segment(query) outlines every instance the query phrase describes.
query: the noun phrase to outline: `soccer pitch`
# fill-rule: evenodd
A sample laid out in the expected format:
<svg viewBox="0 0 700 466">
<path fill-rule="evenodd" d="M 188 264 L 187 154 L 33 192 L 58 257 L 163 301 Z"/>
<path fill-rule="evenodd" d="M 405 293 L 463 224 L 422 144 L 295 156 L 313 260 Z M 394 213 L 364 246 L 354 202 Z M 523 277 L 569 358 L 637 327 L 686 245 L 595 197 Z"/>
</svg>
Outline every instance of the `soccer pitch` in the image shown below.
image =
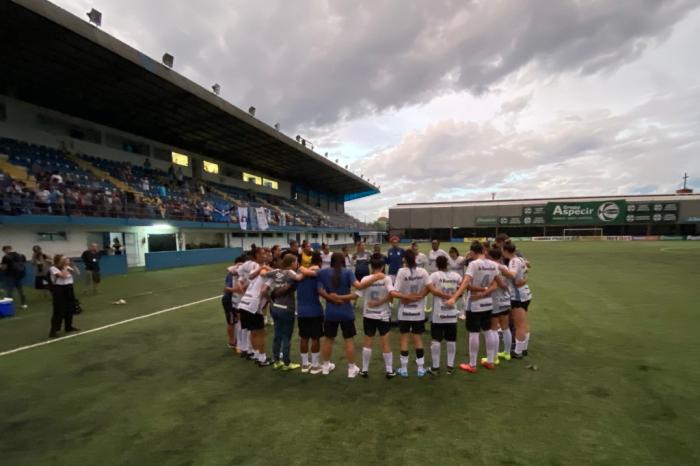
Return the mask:
<svg viewBox="0 0 700 466">
<path fill-rule="evenodd" d="M 700 352 L 697 294 L 699 280 L 700 242 L 608 242 L 524 243 L 518 244 L 532 264 L 530 283 L 534 296 L 529 315 L 532 337 L 528 359 L 501 363 L 497 370 L 418 379 L 411 361 L 409 379 L 385 380 L 377 341 L 368 379 L 347 379 L 339 339 L 332 355 L 339 368 L 327 377 L 259 368 L 233 354 L 226 346 L 224 318 L 219 298 L 46 345 L 0 356 L 0 458 L 3 465 L 180 464 L 213 465 L 248 464 L 511 464 L 699 464 L 700 458 L 696 445 L 700 429 L 700 369 L 695 358 Z M 212 297 L 221 293 L 225 269 L 220 265 L 146 273 L 142 272 L 106 279 L 98 296 L 81 298 L 85 312 L 76 318 L 76 325 L 85 330 Z M 47 335 L 50 307 L 47 301 L 19 312 L 17 318 L 0 320 L 0 352 L 40 341 Z M 461 320 L 457 362 L 463 362 L 467 344 Z M 398 363 L 398 337 L 394 329 L 394 361 Z M 109 304 L 120 297 L 127 300 L 125 307 Z M 298 340 L 293 341 L 292 354 L 298 358 Z M 468 244 L 457 245 L 463 254 Z"/>
</svg>

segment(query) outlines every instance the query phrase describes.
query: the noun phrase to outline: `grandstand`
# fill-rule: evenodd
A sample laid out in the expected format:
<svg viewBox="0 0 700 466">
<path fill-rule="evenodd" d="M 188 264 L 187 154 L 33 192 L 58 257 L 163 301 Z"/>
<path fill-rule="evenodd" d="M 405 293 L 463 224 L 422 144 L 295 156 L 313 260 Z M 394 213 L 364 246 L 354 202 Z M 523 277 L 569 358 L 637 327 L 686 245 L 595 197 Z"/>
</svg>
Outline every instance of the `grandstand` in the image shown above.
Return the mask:
<svg viewBox="0 0 700 466">
<path fill-rule="evenodd" d="M 26 250 L 39 239 L 63 241 L 55 248 L 75 256 L 90 240 L 107 244 L 116 237 L 127 244 L 129 266 L 144 265 L 144 254 L 154 250 L 208 247 L 246 247 L 253 244 L 287 243 L 291 239 L 347 245 L 368 232 L 365 224 L 345 213 L 344 202 L 380 192 L 377 187 L 172 70 L 49 2 L 16 0 L 0 3 L 0 55 L 3 65 L 0 81 L 0 222 L 3 226 L 3 242 Z"/>
<path fill-rule="evenodd" d="M 435 238 L 458 241 L 462 238 L 493 237 L 500 233 L 505 233 L 512 237 L 524 237 L 536 239 L 568 239 L 586 237 L 633 239 L 683 238 L 700 235 L 700 195 L 692 193 L 691 189 L 683 193 L 647 195 L 602 196 L 449 202 L 415 203 L 401 203 L 389 209 L 391 233 L 414 239 Z"/>
</svg>

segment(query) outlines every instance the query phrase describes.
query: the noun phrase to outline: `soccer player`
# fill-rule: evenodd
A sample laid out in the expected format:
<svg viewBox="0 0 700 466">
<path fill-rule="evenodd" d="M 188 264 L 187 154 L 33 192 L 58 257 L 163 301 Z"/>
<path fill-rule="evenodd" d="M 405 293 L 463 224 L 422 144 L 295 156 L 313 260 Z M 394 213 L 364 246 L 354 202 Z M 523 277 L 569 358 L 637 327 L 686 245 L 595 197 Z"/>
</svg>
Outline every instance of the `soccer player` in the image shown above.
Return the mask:
<svg viewBox="0 0 700 466">
<path fill-rule="evenodd" d="M 414 241 L 411 244 L 411 249 L 414 253 L 415 257 L 416 266 L 423 269 L 427 271 L 429 266 L 429 261 L 426 255 L 419 251 L 418 243 Z"/>
<path fill-rule="evenodd" d="M 255 260 L 244 263 L 241 267 L 251 270 L 248 274 L 249 283 L 240 301 L 239 306 L 243 327 L 250 331 L 250 346 L 252 346 L 253 358 L 260 368 L 272 365 L 272 360 L 265 354 L 265 325 L 263 311 L 267 303 L 267 297 L 261 293 L 266 280 L 265 275 L 271 270 L 267 265 L 272 257 L 265 248 L 256 248 L 253 252 Z"/>
<path fill-rule="evenodd" d="M 415 252 L 411 249 L 405 252 L 404 259 L 406 265 L 398 271 L 394 285 L 395 290 L 391 292 L 391 296 L 400 300 L 398 317 L 400 333 L 400 358 L 401 368 L 396 372 L 403 377 L 408 377 L 408 359 L 409 335 L 413 340 L 416 353 L 417 375 L 422 378 L 426 373 L 424 366 L 424 353 L 422 335 L 425 331 L 425 298 L 427 294 L 428 274 L 425 269 L 417 267 Z"/>
<path fill-rule="evenodd" d="M 355 350 L 353 338 L 356 334 L 352 301 L 358 296 L 350 291 L 352 287 L 363 289 L 383 277 L 383 274 L 375 274 L 369 277 L 364 283 L 360 283 L 356 280 L 352 271 L 345 267 L 345 256 L 341 253 L 333 253 L 331 261 L 331 268 L 322 270 L 318 274 L 318 285 L 319 295 L 327 300 L 324 327 L 324 339 L 322 345 L 322 356 L 323 360 L 322 371 L 323 375 L 327 375 L 335 367 L 330 361 L 333 343 L 340 326 L 345 343 L 345 353 L 348 364 L 348 378 L 355 378 L 361 370 L 355 363 Z"/>
<path fill-rule="evenodd" d="M 371 283 L 366 289 L 356 291 L 357 295 L 363 298 L 363 327 L 365 336 L 363 344 L 361 377 L 367 378 L 372 352 L 372 345 L 375 334 L 379 332 L 387 380 L 397 375 L 393 368 L 393 356 L 390 348 L 389 337 L 391 309 L 390 305 L 391 299 L 391 293 L 394 289 L 391 279 L 387 276 Z M 384 260 L 381 254 L 373 254 L 370 260 L 370 266 L 373 274 L 382 273 L 384 268 Z M 363 277 L 361 283 L 369 281 L 372 277 Z"/>
<path fill-rule="evenodd" d="M 448 257 L 440 255 L 436 259 L 436 266 L 438 270 L 430 275 L 427 287 L 434 298 L 431 327 L 431 368 L 427 371 L 432 375 L 439 375 L 440 365 L 441 342 L 445 339 L 447 350 L 447 374 L 452 374 L 454 370 L 454 361 L 456 353 L 456 348 L 458 309 L 456 305 L 449 306 L 444 302 L 450 299 L 462 281 L 462 277 L 454 271 L 448 271 Z"/>
<path fill-rule="evenodd" d="M 512 342 L 512 335 L 509 324 L 511 308 L 508 280 L 504 275 L 500 274 L 496 278 L 497 286 L 491 295 L 493 300 L 493 308 L 491 322 L 491 330 L 497 332 L 500 328 L 503 340 L 503 352 L 498 352 L 496 357 L 494 363 L 498 364 L 500 358 L 507 360 L 511 359 L 510 355 Z M 487 252 L 487 258 L 495 262 L 502 274 L 505 267 L 501 261 L 502 257 L 502 253 L 500 248 L 494 246 Z"/>
<path fill-rule="evenodd" d="M 302 365 L 301 372 L 316 375 L 322 372 L 320 361 L 320 339 L 323 334 L 323 309 L 319 299 L 317 273 L 322 267 L 322 255 L 318 252 L 313 252 L 311 260 L 311 267 L 307 269 L 299 269 L 303 276 L 297 279 L 297 307 L 301 360 Z"/>
<path fill-rule="evenodd" d="M 225 285 L 222 298 L 222 304 L 227 324 L 228 343 L 228 347 L 233 349 L 238 347 L 238 338 L 240 334 L 239 330 L 240 326 L 238 321 L 237 308 L 240 298 L 240 294 L 233 293 L 237 291 L 238 271 L 239 266 L 244 262 L 244 256 L 241 255 L 235 259 L 234 265 L 227 268 L 227 274 L 225 280 Z"/>
<path fill-rule="evenodd" d="M 310 243 L 304 240 L 303 244 L 300 257 L 300 264 L 302 267 L 309 268 L 311 264 L 311 257 L 313 250 Z"/>
<path fill-rule="evenodd" d="M 438 270 L 436 265 L 436 261 L 437 257 L 443 256 L 447 257 L 449 255 L 442 249 L 440 249 L 440 241 L 434 239 L 431 243 L 431 249 L 427 257 L 428 259 L 428 267 L 427 269 L 430 274 Z"/>
<path fill-rule="evenodd" d="M 322 264 L 321 268 L 324 269 L 329 268 L 332 254 L 327 243 L 322 243 L 321 249 L 322 251 L 321 255 L 322 259 Z"/>
<path fill-rule="evenodd" d="M 527 265 L 524 258 L 517 256 L 516 246 L 513 243 L 509 242 L 504 244 L 503 249 L 503 255 L 508 261 L 508 269 L 501 272 L 509 279 L 509 288 L 511 303 L 512 314 L 516 331 L 516 339 L 515 348 L 511 355 L 514 359 L 520 359 L 528 354 L 528 350 L 530 335 L 527 317 L 527 312 L 531 301 L 532 295 L 529 287 L 527 283 L 528 279 L 527 274 Z"/>
<path fill-rule="evenodd" d="M 451 247 L 449 250 L 448 265 L 448 270 L 457 273 L 462 279 L 464 276 L 465 266 L 466 262 L 466 258 L 460 255 L 458 249 L 455 247 Z M 465 303 L 463 299 L 459 299 L 456 303 L 457 308 L 459 312 L 458 317 L 461 320 L 466 320 Z"/>
<path fill-rule="evenodd" d="M 274 322 L 273 357 L 273 368 L 287 371 L 299 368 L 299 364 L 291 362 L 290 353 L 291 340 L 294 326 L 296 304 L 294 294 L 297 285 L 294 280 L 295 270 L 298 264 L 296 257 L 292 254 L 287 254 L 280 260 L 280 268 L 267 273 L 268 282 L 263 286 L 262 295 L 270 294 L 271 300 L 271 312 Z"/>
<path fill-rule="evenodd" d="M 355 270 L 355 276 L 358 281 L 360 281 L 370 273 L 370 268 L 369 264 L 370 260 L 370 254 L 365 251 L 365 244 L 359 241 L 356 246 L 356 252 L 352 255 L 352 260 Z"/>
<path fill-rule="evenodd" d="M 465 290 L 469 291 L 467 298 L 466 311 L 466 326 L 469 333 L 469 363 L 460 364 L 460 368 L 471 373 L 477 373 L 477 361 L 480 343 L 479 338 L 480 332 L 483 332 L 486 345 L 487 360 L 481 364 L 488 369 L 495 369 L 494 363 L 498 346 L 498 333 L 491 330 L 491 315 L 493 307 L 493 301 L 490 295 L 495 288 L 495 279 L 499 272 L 497 266 L 494 262 L 484 258 L 484 250 L 482 244 L 476 241 L 470 245 L 470 250 L 474 259 L 470 262 L 461 285 L 446 304 L 452 306 Z"/>
<path fill-rule="evenodd" d="M 386 262 L 388 266 L 388 273 L 393 282 L 395 283 L 396 276 L 399 270 L 403 265 L 403 261 L 405 253 L 404 249 L 398 247 L 399 241 L 398 236 L 392 236 L 390 239 L 391 248 L 388 250 Z"/>
</svg>

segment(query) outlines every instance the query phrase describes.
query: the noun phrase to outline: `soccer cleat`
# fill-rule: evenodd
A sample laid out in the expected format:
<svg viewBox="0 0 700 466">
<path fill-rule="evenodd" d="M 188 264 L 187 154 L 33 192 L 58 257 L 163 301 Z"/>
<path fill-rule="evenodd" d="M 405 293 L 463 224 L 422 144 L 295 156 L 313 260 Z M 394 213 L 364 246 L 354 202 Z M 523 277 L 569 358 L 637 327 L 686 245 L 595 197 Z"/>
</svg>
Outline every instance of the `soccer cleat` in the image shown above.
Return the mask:
<svg viewBox="0 0 700 466">
<path fill-rule="evenodd" d="M 392 379 L 397 376 L 397 372 L 392 370 L 391 372 L 386 372 L 385 377 L 388 379 Z"/>
<path fill-rule="evenodd" d="M 237 354 L 241 354 L 242 353 L 242 349 L 241 351 L 240 347 L 237 346 L 235 349 L 235 350 Z"/>
<path fill-rule="evenodd" d="M 454 367 L 448 366 L 447 367 L 446 372 L 448 375 L 452 375 L 454 371 Z"/>
<path fill-rule="evenodd" d="M 324 364 L 322 367 L 322 374 L 324 375 L 328 375 L 329 373 L 335 369 L 335 364 L 331 363 L 327 363 L 329 364 Z"/>
<path fill-rule="evenodd" d="M 368 371 L 360 371 L 359 375 L 364 378 L 368 378 L 369 376 Z"/>
<path fill-rule="evenodd" d="M 409 377 L 408 376 L 408 372 L 406 369 L 400 368 L 397 370 L 397 374 L 402 377 L 405 378 Z"/>
<path fill-rule="evenodd" d="M 309 371 L 310 374 L 313 375 L 317 375 L 322 373 L 322 367 L 320 366 L 314 366 L 312 365 Z"/>
<path fill-rule="evenodd" d="M 72 332 L 76 332 L 81 330 L 80 329 L 75 327 L 71 327 L 65 330 L 66 333 Z"/>
<path fill-rule="evenodd" d="M 283 365 L 282 370 L 285 371 L 290 371 L 295 370 L 301 367 L 301 365 L 297 363 L 292 363 L 290 362 L 289 364 Z"/>
<path fill-rule="evenodd" d="M 517 360 L 523 359 L 523 355 L 521 354 L 517 354 L 517 353 L 513 351 L 510 356 L 511 356 L 512 359 L 519 359 Z"/>
<path fill-rule="evenodd" d="M 497 356 L 493 363 L 494 365 L 498 365 L 500 362 L 499 358 Z M 480 362 L 483 364 L 484 363 L 488 361 L 488 359 L 486 358 L 481 358 Z"/>
<path fill-rule="evenodd" d="M 470 373 L 475 373 L 477 372 L 477 368 L 471 365 L 466 363 L 462 363 L 459 367 L 463 370 Z"/>
<path fill-rule="evenodd" d="M 248 352 L 245 358 L 248 360 L 255 361 L 256 359 L 254 353 L 250 352 Z"/>
<path fill-rule="evenodd" d="M 354 378 L 361 372 L 358 366 L 353 364 L 348 367 L 348 378 Z"/>
<path fill-rule="evenodd" d="M 526 349 L 522 351 L 522 355 L 524 356 L 528 356 L 528 350 Z"/>
<path fill-rule="evenodd" d="M 57 332 L 50 332 L 49 337 L 51 339 L 56 338 L 58 337 Z"/>
<path fill-rule="evenodd" d="M 283 362 L 278 360 L 279 361 L 275 361 L 272 368 L 276 370 L 281 368 L 285 365 L 284 364 Z"/>
<path fill-rule="evenodd" d="M 440 369 L 431 367 L 432 368 L 427 369 L 427 373 L 430 375 L 435 376 L 439 376 L 440 374 Z"/>
<path fill-rule="evenodd" d="M 491 363 L 484 359 L 482 359 L 481 362 L 482 367 L 491 370 L 495 369 L 496 367 L 494 363 Z"/>
<path fill-rule="evenodd" d="M 498 355 L 499 359 L 503 359 L 507 361 L 510 361 L 511 359 L 511 354 L 508 352 L 499 352 Z"/>
<path fill-rule="evenodd" d="M 235 344 L 229 342 L 228 344 L 227 342 L 227 347 L 230 349 L 234 349 L 236 348 Z"/>
<path fill-rule="evenodd" d="M 304 373 L 309 373 L 312 366 L 310 364 L 306 364 L 301 366 L 301 372 Z"/>
<path fill-rule="evenodd" d="M 417 377 L 421 378 L 425 376 L 427 372 L 424 368 L 419 368 L 417 371 Z"/>
<path fill-rule="evenodd" d="M 267 367 L 273 364 L 272 360 L 269 358 L 267 358 L 263 361 L 258 361 L 257 363 L 258 367 Z"/>
<path fill-rule="evenodd" d="M 250 354 L 246 351 L 242 351 L 240 354 L 240 357 L 243 359 L 248 359 L 248 354 Z"/>
</svg>

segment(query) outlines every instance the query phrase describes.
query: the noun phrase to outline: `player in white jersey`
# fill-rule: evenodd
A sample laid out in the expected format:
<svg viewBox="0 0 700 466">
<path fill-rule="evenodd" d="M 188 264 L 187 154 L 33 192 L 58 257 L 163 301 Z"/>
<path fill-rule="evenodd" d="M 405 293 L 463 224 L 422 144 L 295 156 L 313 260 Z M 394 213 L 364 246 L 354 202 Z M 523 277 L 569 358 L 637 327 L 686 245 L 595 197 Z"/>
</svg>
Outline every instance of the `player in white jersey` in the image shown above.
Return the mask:
<svg viewBox="0 0 700 466">
<path fill-rule="evenodd" d="M 327 243 L 323 243 L 321 247 L 321 252 L 322 264 L 320 268 L 325 269 L 330 267 L 331 258 L 332 254 Z"/>
<path fill-rule="evenodd" d="M 256 248 L 253 252 L 256 261 L 247 261 L 241 268 L 245 269 L 248 276 L 248 284 L 239 304 L 243 328 L 250 331 L 250 346 L 252 346 L 253 358 L 260 367 L 270 366 L 272 362 L 265 353 L 265 334 L 264 309 L 267 303 L 267 299 L 261 292 L 266 281 L 265 274 L 272 269 L 267 265 L 271 259 L 271 254 L 264 248 Z"/>
<path fill-rule="evenodd" d="M 361 377 L 367 378 L 369 366 L 372 354 L 372 345 L 375 334 L 379 332 L 387 380 L 397 375 L 393 368 L 393 356 L 390 346 L 389 337 L 391 310 L 390 304 L 392 299 L 391 294 L 394 288 L 390 277 L 384 275 L 382 279 L 375 281 L 364 289 L 356 291 L 357 295 L 363 298 L 363 327 L 365 336 L 363 345 Z M 384 265 L 384 257 L 380 254 L 372 254 L 370 261 L 371 274 L 383 273 Z M 362 278 L 361 284 L 365 284 L 373 279 L 371 275 Z"/>
<path fill-rule="evenodd" d="M 411 249 L 414 253 L 415 257 L 416 266 L 423 269 L 427 271 L 429 266 L 429 261 L 426 255 L 419 251 L 418 245 L 416 242 L 412 242 Z"/>
<path fill-rule="evenodd" d="M 466 258 L 460 255 L 458 249 L 455 247 L 451 247 L 449 250 L 448 261 L 448 271 L 454 272 L 460 275 L 462 279 L 464 275 Z M 464 304 L 464 300 L 460 299 L 456 304 L 459 311 L 458 319 L 465 320 L 466 318 L 465 308 Z"/>
<path fill-rule="evenodd" d="M 512 335 L 509 324 L 511 307 L 508 279 L 502 274 L 505 267 L 501 262 L 502 254 L 501 249 L 497 247 L 492 247 L 487 254 L 488 259 L 493 261 L 497 264 L 501 273 L 496 277 L 497 287 L 491 294 L 493 301 L 493 308 L 491 322 L 491 330 L 498 332 L 500 328 L 503 341 L 503 352 L 498 352 L 494 363 L 498 364 L 500 358 L 507 360 L 511 359 L 510 352 L 512 341 Z"/>
<path fill-rule="evenodd" d="M 408 377 L 408 358 L 409 334 L 413 337 L 416 353 L 417 375 L 422 378 L 426 373 L 424 366 L 424 353 L 422 335 L 425 331 L 425 298 L 428 292 L 427 286 L 429 276 L 425 269 L 417 267 L 415 253 L 411 248 L 404 255 L 405 266 L 398 271 L 394 285 L 395 290 L 391 292 L 392 297 L 400 300 L 398 315 L 400 334 L 400 356 L 401 368 L 396 372 L 403 377 Z"/>
<path fill-rule="evenodd" d="M 456 351 L 457 323 L 459 310 L 456 305 L 450 306 L 444 303 L 450 299 L 463 280 L 456 272 L 448 271 L 448 261 L 446 256 L 439 256 L 436 260 L 437 271 L 432 273 L 429 278 L 428 289 L 434 297 L 433 311 L 431 317 L 431 368 L 427 371 L 432 375 L 439 375 L 441 343 L 445 338 L 447 350 L 447 374 L 452 374 L 454 370 L 454 362 Z"/>
<path fill-rule="evenodd" d="M 227 323 L 228 344 L 229 348 L 235 349 L 239 353 L 241 352 L 240 347 L 240 321 L 238 313 L 238 305 L 241 293 L 244 291 L 238 284 L 238 269 L 245 260 L 245 256 L 242 255 L 236 258 L 234 265 L 227 268 L 227 273 L 223 292 L 222 301 Z"/>
<path fill-rule="evenodd" d="M 511 355 L 514 359 L 520 359 L 527 354 L 530 337 L 527 315 L 532 296 L 528 283 L 528 267 L 525 259 L 517 255 L 516 247 L 513 243 L 509 242 L 504 244 L 503 249 L 503 255 L 508 261 L 508 269 L 501 272 L 509 279 L 510 294 L 512 313 L 516 331 L 516 340 L 515 349 Z"/>
<path fill-rule="evenodd" d="M 449 255 L 442 249 L 440 249 L 440 242 L 437 240 L 432 240 L 431 245 L 431 249 L 427 255 L 428 261 L 428 265 L 427 269 L 430 274 L 438 270 L 436 263 L 436 259 L 441 256 L 447 257 Z"/>
<path fill-rule="evenodd" d="M 498 347 L 498 333 L 491 330 L 491 314 L 493 307 L 493 301 L 490 294 L 496 287 L 496 277 L 499 273 L 497 264 L 485 258 L 483 245 L 478 242 L 473 242 L 470 248 L 474 259 L 470 262 L 461 285 L 455 294 L 447 301 L 447 305 L 454 305 L 457 299 L 467 290 L 469 291 L 467 298 L 466 326 L 469 333 L 469 363 L 460 364 L 460 368 L 471 373 L 475 373 L 479 349 L 479 333 L 483 332 L 486 345 L 487 360 L 483 362 L 482 366 L 488 369 L 495 369 L 494 362 Z"/>
</svg>

